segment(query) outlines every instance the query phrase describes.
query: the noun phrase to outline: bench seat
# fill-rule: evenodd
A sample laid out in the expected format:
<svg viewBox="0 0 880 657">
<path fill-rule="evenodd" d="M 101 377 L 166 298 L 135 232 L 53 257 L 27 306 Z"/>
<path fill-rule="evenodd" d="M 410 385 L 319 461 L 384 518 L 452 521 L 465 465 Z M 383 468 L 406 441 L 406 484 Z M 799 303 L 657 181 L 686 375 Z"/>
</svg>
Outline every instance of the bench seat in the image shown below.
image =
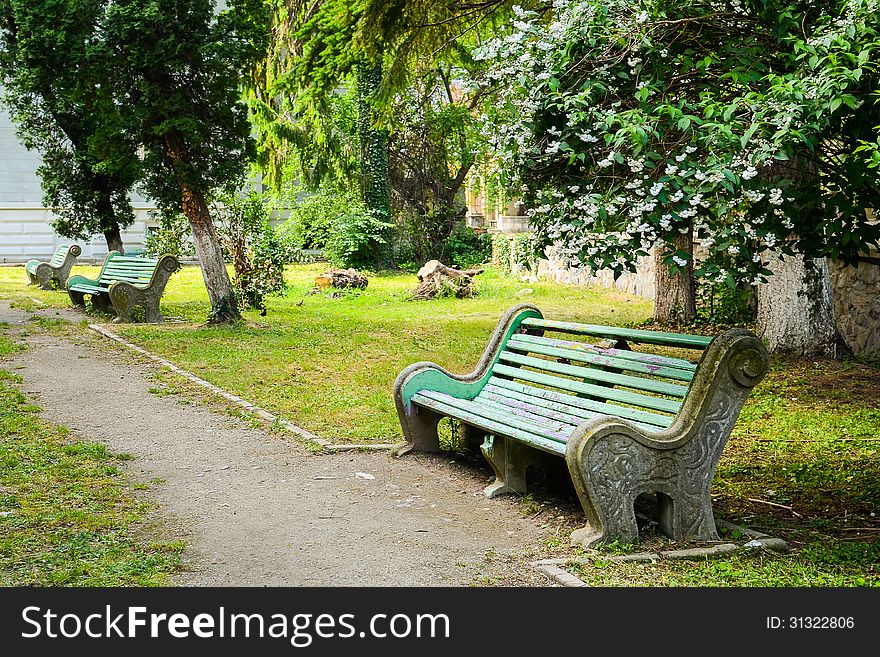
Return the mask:
<svg viewBox="0 0 880 657">
<path fill-rule="evenodd" d="M 30 260 L 25 265 L 25 271 L 28 278 L 29 285 L 38 285 L 42 289 L 49 290 L 53 289 L 53 285 L 61 289 L 64 285 L 75 262 L 81 253 L 80 245 L 61 245 L 56 248 L 49 262 L 43 262 L 36 260 Z"/>
<path fill-rule="evenodd" d="M 96 279 L 89 279 L 83 276 L 74 276 L 67 280 L 68 293 L 74 305 L 85 306 L 85 296 L 89 295 L 93 306 L 102 311 L 109 310 L 111 304 L 117 315 L 116 322 L 133 322 L 132 312 L 135 307 L 143 307 L 146 322 L 157 322 L 162 320 L 159 310 L 159 301 L 169 278 L 180 266 L 176 257 L 167 254 L 156 259 L 122 255 L 112 250 L 107 256 Z"/>
<path fill-rule="evenodd" d="M 656 492 L 661 503 L 660 527 L 674 538 L 707 540 L 717 536 L 711 511 L 710 487 L 717 461 L 749 391 L 767 373 L 767 354 L 760 342 L 746 331 L 735 329 L 715 338 L 701 336 L 546 320 L 533 305 L 514 306 L 500 321 L 477 368 L 471 374 L 455 375 L 432 363 L 417 363 L 402 371 L 395 383 L 395 400 L 405 439 L 395 450 L 400 455 L 412 450 L 439 450 L 436 425 L 443 416 L 459 420 L 466 435 L 482 441 L 481 450 L 496 474 L 496 481 L 485 490 L 488 497 L 503 493 L 525 493 L 525 468 L 534 462 L 535 449 L 565 459 L 589 522 L 572 536 L 575 543 L 585 545 L 616 540 L 632 542 L 638 538 L 633 508 L 636 495 Z M 659 346 L 698 354 L 694 360 L 657 352 Z M 584 336 L 590 342 L 570 338 Z"/>
</svg>

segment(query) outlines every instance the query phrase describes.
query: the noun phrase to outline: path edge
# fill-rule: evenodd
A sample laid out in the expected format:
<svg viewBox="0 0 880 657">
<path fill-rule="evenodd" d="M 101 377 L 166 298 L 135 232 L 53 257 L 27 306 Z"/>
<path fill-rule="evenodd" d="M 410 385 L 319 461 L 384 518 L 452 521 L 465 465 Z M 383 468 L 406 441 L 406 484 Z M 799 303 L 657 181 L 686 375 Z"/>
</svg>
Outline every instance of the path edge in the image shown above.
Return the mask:
<svg viewBox="0 0 880 657">
<path fill-rule="evenodd" d="M 183 369 L 171 362 L 143 348 L 128 341 L 101 324 L 88 324 L 89 329 L 105 338 L 113 340 L 172 371 L 176 374 L 220 397 L 256 415 L 267 422 L 277 425 L 307 441 L 316 444 L 326 451 L 333 452 L 356 450 L 383 451 L 392 449 L 393 445 L 389 444 L 335 444 L 285 419 L 280 417 Z"/>
</svg>

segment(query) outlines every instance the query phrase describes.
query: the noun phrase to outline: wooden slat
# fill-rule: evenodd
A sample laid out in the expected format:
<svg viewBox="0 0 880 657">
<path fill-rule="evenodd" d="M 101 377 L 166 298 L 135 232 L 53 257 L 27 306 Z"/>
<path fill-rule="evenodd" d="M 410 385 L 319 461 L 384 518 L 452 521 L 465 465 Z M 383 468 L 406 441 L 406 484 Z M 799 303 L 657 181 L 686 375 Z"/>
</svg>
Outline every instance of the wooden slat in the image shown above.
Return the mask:
<svg viewBox="0 0 880 657">
<path fill-rule="evenodd" d="M 496 377 L 491 377 L 483 391 L 501 394 L 515 398 L 527 400 L 533 403 L 574 415 L 583 414 L 584 419 L 590 419 L 596 415 L 610 415 L 630 420 L 647 427 L 651 425 L 655 430 L 668 427 L 674 419 L 672 416 L 616 405 L 580 397 L 576 397 L 559 392 L 542 388 L 538 388 Z"/>
<path fill-rule="evenodd" d="M 427 390 L 423 390 L 419 394 L 431 399 L 451 405 L 459 409 L 501 424 L 560 441 L 565 442 L 573 429 L 570 425 L 563 423 L 548 420 L 532 421 L 513 417 L 509 414 L 501 412 L 470 400 L 459 399 L 445 393 Z"/>
<path fill-rule="evenodd" d="M 529 356 L 507 351 L 502 351 L 499 356 L 500 360 L 559 374 L 608 383 L 638 390 L 681 398 L 685 397 L 687 393 L 687 387 L 655 379 L 630 376 L 587 367 L 565 364 L 550 360 Z"/>
<path fill-rule="evenodd" d="M 499 413 L 516 416 L 540 426 L 549 422 L 553 422 L 569 427 L 569 431 L 573 431 L 583 420 L 574 416 L 549 410 L 536 405 L 489 393 L 481 394 L 473 401 L 479 405 L 494 409 Z"/>
<path fill-rule="evenodd" d="M 696 365 L 677 359 L 669 359 L 659 356 L 630 351 L 630 354 L 645 356 L 646 358 L 629 358 L 608 352 L 619 352 L 623 350 L 606 350 L 591 344 L 560 340 L 525 334 L 519 334 L 512 337 L 506 344 L 506 348 L 525 352 L 529 351 L 540 354 L 566 358 L 583 362 L 635 372 L 650 374 L 661 377 L 688 382 L 692 380 L 696 369 Z"/>
<path fill-rule="evenodd" d="M 580 393 L 628 404 L 641 408 L 645 408 L 677 414 L 681 406 L 679 402 L 662 398 L 649 396 L 630 392 L 611 387 L 606 387 L 552 376 L 539 372 L 518 368 L 497 363 L 493 368 L 493 373 L 565 390 L 569 392 Z"/>
<path fill-rule="evenodd" d="M 458 404 L 447 403 L 464 401 L 436 393 L 441 399 L 432 398 L 425 395 L 426 391 L 414 394 L 411 400 L 417 404 L 435 411 L 443 415 L 453 417 L 493 434 L 512 437 L 534 447 L 554 454 L 562 455 L 566 452 L 564 442 L 555 440 L 492 420 L 460 408 Z"/>
<path fill-rule="evenodd" d="M 523 326 L 547 329 L 563 332 L 609 338 L 623 339 L 641 343 L 699 349 L 705 349 L 712 341 L 713 337 L 686 334 L 641 330 L 607 326 L 584 324 L 533 318 L 527 318 L 521 322 Z"/>
<path fill-rule="evenodd" d="M 75 291 L 88 293 L 97 292 L 109 292 L 109 289 L 104 287 L 80 283 L 82 284 L 75 284 L 68 289 Z"/>
</svg>

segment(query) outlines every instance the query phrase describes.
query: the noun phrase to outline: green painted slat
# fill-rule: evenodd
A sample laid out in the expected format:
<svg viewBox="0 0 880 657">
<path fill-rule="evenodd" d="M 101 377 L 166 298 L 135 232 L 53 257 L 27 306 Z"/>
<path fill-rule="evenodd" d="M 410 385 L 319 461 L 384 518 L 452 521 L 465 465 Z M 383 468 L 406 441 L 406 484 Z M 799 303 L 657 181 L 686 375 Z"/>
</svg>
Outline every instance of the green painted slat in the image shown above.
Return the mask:
<svg viewBox="0 0 880 657">
<path fill-rule="evenodd" d="M 500 408 L 505 412 L 513 413 L 527 418 L 539 416 L 545 420 L 550 419 L 575 427 L 584 422 L 587 418 L 578 416 L 548 408 L 535 403 L 531 400 L 516 399 L 512 396 L 506 396 L 502 394 L 484 389 L 475 399 L 474 403 L 487 404 Z M 595 418 L 598 414 L 588 414 Z M 587 415 L 588 411 L 581 414 Z"/>
<path fill-rule="evenodd" d="M 548 329 L 577 334 L 589 335 L 608 338 L 618 338 L 642 343 L 698 349 L 704 349 L 712 342 L 712 337 L 695 335 L 641 330 L 607 326 L 584 324 L 533 318 L 523 320 L 523 325 L 531 327 Z"/>
<path fill-rule="evenodd" d="M 468 412 L 444 402 L 428 398 L 421 393 L 416 393 L 412 398 L 413 402 L 447 416 L 455 417 L 468 424 L 473 425 L 495 435 L 508 436 L 519 440 L 526 444 L 550 453 L 563 456 L 565 452 L 565 445 L 559 442 L 487 419 L 478 415 Z M 453 398 L 448 399 L 459 402 Z"/>
<path fill-rule="evenodd" d="M 500 402 L 490 394 L 485 395 L 481 394 L 472 402 L 506 416 L 513 415 L 541 428 L 550 427 L 556 427 L 558 432 L 568 434 L 581 423 L 573 415 L 566 419 L 562 419 L 559 413 L 539 413 L 540 407 L 531 408 L 529 404 L 521 402 L 519 406 L 513 404 Z"/>
<path fill-rule="evenodd" d="M 485 396 L 491 396 L 497 400 L 502 398 L 519 401 L 545 410 L 539 412 L 558 413 L 560 420 L 564 417 L 577 418 L 579 424 L 594 418 L 612 416 L 630 420 L 644 430 L 655 432 L 668 427 L 673 421 L 674 417 L 650 413 L 604 403 L 604 411 L 587 409 L 582 405 L 576 406 L 579 402 L 591 401 L 538 388 L 529 387 L 499 379 L 498 383 L 508 383 L 523 389 L 530 389 L 529 394 L 494 384 L 487 385 L 475 401 L 479 401 Z M 591 402 L 596 405 L 602 402 Z"/>
<path fill-rule="evenodd" d="M 497 363 L 493 368 L 493 373 L 554 387 L 576 393 L 582 393 L 616 401 L 635 406 L 677 414 L 681 406 L 679 402 L 661 398 L 632 393 L 614 388 L 601 386 L 568 379 L 563 379 L 538 372 L 508 366 Z"/>
<path fill-rule="evenodd" d="M 687 393 L 687 387 L 655 379 L 643 378 L 614 373 L 598 369 L 565 364 L 550 360 L 528 356 L 506 351 L 502 351 L 499 358 L 503 361 L 531 367 L 559 374 L 609 383 L 634 389 L 681 398 L 685 397 Z"/>
<path fill-rule="evenodd" d="M 74 291 L 90 293 L 93 292 L 109 292 L 109 288 L 102 287 L 85 284 L 76 284 L 68 288 Z"/>
<path fill-rule="evenodd" d="M 609 351 L 590 344 L 559 340 L 524 334 L 520 334 L 512 337 L 507 344 L 507 348 L 568 358 L 572 360 L 637 372 L 688 382 L 692 380 L 697 366 L 687 362 L 688 368 L 678 364 L 684 362 L 677 359 L 667 359 L 657 356 L 652 358 L 650 354 L 641 354 L 649 358 L 627 358 L 618 354 L 610 355 Z M 635 355 L 639 352 L 629 352 Z M 663 363 L 675 360 L 676 362 Z"/>
<path fill-rule="evenodd" d="M 461 410 L 510 427 L 523 430 L 529 433 L 542 436 L 562 442 L 565 442 L 573 430 L 572 426 L 563 423 L 541 422 L 530 421 L 489 407 L 483 404 L 478 404 L 470 400 L 462 400 L 440 392 L 426 390 L 419 392 L 423 397 L 448 404 Z"/>
<path fill-rule="evenodd" d="M 673 417 L 648 411 L 625 407 L 580 397 L 576 397 L 555 391 L 526 385 L 501 378 L 493 377 L 484 389 L 488 391 L 502 391 L 506 394 L 524 397 L 537 403 L 554 408 L 560 406 L 559 410 L 575 414 L 579 412 L 620 417 L 648 425 L 653 425 L 660 428 L 666 428 L 673 422 Z"/>
<path fill-rule="evenodd" d="M 150 270 L 154 269 L 157 263 L 152 263 L 125 264 L 112 261 L 108 264 L 107 269 L 132 270 L 138 271 L 145 270 Z"/>
</svg>

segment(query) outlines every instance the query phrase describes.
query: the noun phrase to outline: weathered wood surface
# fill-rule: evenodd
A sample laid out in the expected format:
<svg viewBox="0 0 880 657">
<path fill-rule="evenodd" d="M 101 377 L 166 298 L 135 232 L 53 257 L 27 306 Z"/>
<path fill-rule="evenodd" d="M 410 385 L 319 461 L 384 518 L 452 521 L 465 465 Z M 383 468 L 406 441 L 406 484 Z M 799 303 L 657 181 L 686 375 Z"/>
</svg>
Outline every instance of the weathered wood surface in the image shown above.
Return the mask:
<svg viewBox="0 0 880 657">
<path fill-rule="evenodd" d="M 467 375 L 454 375 L 433 364 L 423 362 L 405 369 L 395 383 L 395 400 L 406 440 L 398 449 L 403 453 L 413 448 L 436 449 L 436 424 L 443 415 L 457 419 L 469 428 L 469 434 L 487 436 L 481 450 L 496 474 L 496 481 L 485 490 L 488 497 L 507 492 L 525 493 L 525 471 L 531 448 L 565 457 L 587 519 L 587 527 L 572 534 L 573 543 L 588 545 L 616 540 L 639 540 L 632 507 L 637 494 L 657 491 L 662 507 L 658 521 L 663 531 L 677 540 L 709 540 L 717 538 L 711 507 L 710 489 L 715 466 L 746 397 L 769 369 L 766 351 L 758 340 L 747 332 L 736 328 L 715 338 L 545 320 L 533 306 L 523 305 L 510 309 L 498 325 L 477 370 Z M 546 337 L 548 331 L 615 339 L 650 346 L 642 351 L 603 347 L 578 341 Z M 651 345 L 687 348 L 703 352 L 699 364 L 650 352 Z M 429 279 L 439 270 L 435 265 L 426 274 Z"/>
</svg>

